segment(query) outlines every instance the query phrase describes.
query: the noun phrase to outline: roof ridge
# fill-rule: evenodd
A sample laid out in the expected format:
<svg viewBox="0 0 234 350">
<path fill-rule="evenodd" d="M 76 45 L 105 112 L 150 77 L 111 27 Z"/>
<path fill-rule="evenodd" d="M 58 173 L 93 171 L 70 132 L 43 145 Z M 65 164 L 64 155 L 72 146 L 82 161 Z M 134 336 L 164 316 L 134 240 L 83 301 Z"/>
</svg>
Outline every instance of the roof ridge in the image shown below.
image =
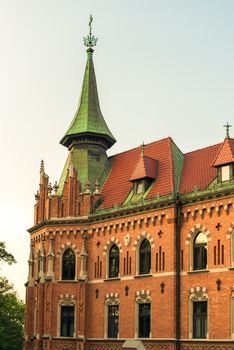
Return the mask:
<svg viewBox="0 0 234 350">
<path fill-rule="evenodd" d="M 141 145 L 140 145 L 136 147 L 134 147 L 125 151 L 120 152 L 112 155 L 108 157 L 109 159 L 116 156 L 121 155 L 125 153 L 127 153 L 131 151 L 135 150 L 141 147 Z M 144 144 L 144 147 L 151 145 L 155 143 L 157 143 L 161 141 L 165 141 L 169 139 L 173 140 L 171 138 L 171 137 L 165 137 L 165 138 L 150 142 L 151 143 Z M 149 158 L 151 157 L 145 156 Z M 152 159 L 154 159 L 153 157 Z"/>
<path fill-rule="evenodd" d="M 196 149 L 195 150 L 184 153 L 182 154 L 186 155 L 199 151 L 206 149 L 208 149 L 222 144 L 224 142 L 219 142 L 221 143 L 217 143 L 213 145 L 211 145 L 204 147 Z"/>
</svg>

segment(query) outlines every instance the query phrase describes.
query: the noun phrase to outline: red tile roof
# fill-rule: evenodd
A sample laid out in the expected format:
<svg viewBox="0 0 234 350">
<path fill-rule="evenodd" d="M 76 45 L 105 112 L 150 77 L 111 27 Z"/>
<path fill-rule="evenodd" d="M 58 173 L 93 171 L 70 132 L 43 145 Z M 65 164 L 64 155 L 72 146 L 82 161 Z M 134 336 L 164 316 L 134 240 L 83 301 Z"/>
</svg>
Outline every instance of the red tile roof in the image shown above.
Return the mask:
<svg viewBox="0 0 234 350">
<path fill-rule="evenodd" d="M 191 152 L 184 155 L 184 162 L 181 181 L 180 188 L 180 193 L 188 193 L 192 191 L 196 187 L 199 189 L 205 189 L 214 179 L 217 175 L 217 170 L 212 167 L 212 162 L 214 158 L 218 151 L 220 144 L 215 145 L 211 146 Z"/>
<path fill-rule="evenodd" d="M 112 162 L 112 168 L 108 178 L 104 184 L 101 192 L 104 200 L 102 206 L 104 208 L 110 208 L 115 205 L 119 205 L 123 204 L 132 189 L 133 184 L 129 181 L 137 169 L 141 151 L 141 146 L 134 149 L 115 155 L 110 158 Z M 195 187 L 202 190 L 206 188 L 217 176 L 217 170 L 211 165 L 220 148 L 221 143 L 184 154 L 183 168 L 180 183 L 180 194 L 188 193 L 193 191 Z M 171 138 L 167 138 L 145 145 L 144 152 L 146 158 L 150 158 L 157 162 L 157 176 L 147 197 L 147 199 L 155 197 L 157 194 L 166 195 L 173 193 L 175 191 L 174 184 L 174 178 L 173 157 L 172 146 L 173 142 Z M 139 173 L 142 174 L 145 170 L 141 167 Z"/>
<path fill-rule="evenodd" d="M 130 181 L 138 180 L 139 179 L 148 178 L 155 179 L 156 177 L 157 160 L 147 157 L 146 156 L 141 154 L 141 155 L 131 176 L 129 180 Z"/>
<path fill-rule="evenodd" d="M 112 167 L 110 174 L 103 187 L 101 192 L 104 199 L 103 208 L 109 208 L 116 204 L 118 205 L 123 204 L 132 188 L 133 184 L 129 180 L 135 168 L 141 152 L 141 146 L 123 153 L 115 155 L 111 157 Z M 166 138 L 144 146 L 144 155 L 158 161 L 158 167 L 157 178 L 148 195 L 148 198 L 154 197 L 158 193 L 165 195 L 173 192 L 174 188 L 173 183 L 173 171 L 172 156 L 170 144 L 172 142 L 171 138 Z"/>
<path fill-rule="evenodd" d="M 218 152 L 213 161 L 212 166 L 216 167 L 219 166 L 232 163 L 233 161 L 234 163 L 234 139 L 230 138 L 225 138 L 224 142 L 223 142 L 218 151 Z"/>
</svg>

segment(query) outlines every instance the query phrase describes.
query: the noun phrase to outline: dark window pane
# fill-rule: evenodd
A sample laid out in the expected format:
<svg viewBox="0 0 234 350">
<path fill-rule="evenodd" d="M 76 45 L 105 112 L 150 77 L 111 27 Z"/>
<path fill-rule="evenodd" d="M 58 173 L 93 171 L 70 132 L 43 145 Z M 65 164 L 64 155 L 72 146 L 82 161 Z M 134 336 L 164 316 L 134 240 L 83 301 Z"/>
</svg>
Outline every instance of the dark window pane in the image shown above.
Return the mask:
<svg viewBox="0 0 234 350">
<path fill-rule="evenodd" d="M 193 305 L 193 338 L 206 338 L 207 328 L 207 302 L 205 301 L 201 302 L 194 302 Z"/>
<path fill-rule="evenodd" d="M 108 338 L 117 338 L 118 336 L 119 318 L 119 306 L 117 305 L 112 305 L 108 306 Z"/>
<path fill-rule="evenodd" d="M 149 241 L 146 239 L 144 239 L 141 244 L 140 246 L 139 253 L 139 274 L 146 274 L 150 273 L 151 265 L 151 247 Z"/>
<path fill-rule="evenodd" d="M 117 246 L 118 245 L 113 245 L 110 250 L 109 255 L 109 278 L 118 277 L 119 273 L 119 250 Z"/>
<path fill-rule="evenodd" d="M 139 304 L 139 337 L 148 338 L 150 335 L 150 312 L 151 304 L 147 303 L 148 304 Z"/>
<path fill-rule="evenodd" d="M 196 237 L 194 241 L 193 252 L 193 266 L 194 270 L 206 269 L 207 265 L 207 244 L 206 240 L 207 240 L 206 236 L 202 233 L 199 233 Z"/>
<path fill-rule="evenodd" d="M 73 337 L 74 329 L 74 307 L 72 306 L 61 306 L 61 330 L 60 335 L 62 336 L 69 337 Z"/>
<path fill-rule="evenodd" d="M 62 279 L 65 280 L 74 280 L 75 276 L 75 254 L 73 250 L 71 249 L 67 249 L 64 253 L 62 259 Z"/>
</svg>

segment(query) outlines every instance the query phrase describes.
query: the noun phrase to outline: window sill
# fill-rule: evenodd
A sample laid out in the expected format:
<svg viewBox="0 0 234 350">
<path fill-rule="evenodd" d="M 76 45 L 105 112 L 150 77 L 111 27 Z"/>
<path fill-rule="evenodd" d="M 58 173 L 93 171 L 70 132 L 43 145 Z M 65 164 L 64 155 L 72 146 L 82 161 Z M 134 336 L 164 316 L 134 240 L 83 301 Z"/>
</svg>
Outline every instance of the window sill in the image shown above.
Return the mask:
<svg viewBox="0 0 234 350">
<path fill-rule="evenodd" d="M 121 280 L 121 278 L 119 277 L 115 277 L 111 278 L 107 278 L 103 280 L 106 282 L 113 281 Z"/>
<path fill-rule="evenodd" d="M 207 273 L 211 270 L 205 269 L 201 269 L 203 270 L 197 270 L 187 271 L 187 274 L 192 274 L 203 273 Z"/>
<path fill-rule="evenodd" d="M 83 340 L 83 337 L 79 337 L 75 336 L 72 337 L 68 336 L 59 336 L 55 337 L 52 337 L 52 339 L 56 339 L 67 340 L 73 340 L 71 341 L 78 340 Z"/>
<path fill-rule="evenodd" d="M 57 280 L 58 283 L 76 283 L 79 281 L 77 280 Z"/>
<path fill-rule="evenodd" d="M 141 278 L 148 277 L 152 277 L 152 274 L 141 274 L 133 276 L 135 278 Z"/>
</svg>

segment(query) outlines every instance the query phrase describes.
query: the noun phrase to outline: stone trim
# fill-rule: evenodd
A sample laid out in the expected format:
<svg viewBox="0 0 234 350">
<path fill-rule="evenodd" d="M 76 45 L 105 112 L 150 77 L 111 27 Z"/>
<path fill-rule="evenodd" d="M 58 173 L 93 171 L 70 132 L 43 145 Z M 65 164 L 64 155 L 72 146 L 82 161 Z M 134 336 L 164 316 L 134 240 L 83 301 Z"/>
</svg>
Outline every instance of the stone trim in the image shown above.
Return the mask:
<svg viewBox="0 0 234 350">
<path fill-rule="evenodd" d="M 187 211 L 185 209 L 182 213 L 183 217 L 187 222 L 189 218 L 191 218 L 195 220 L 198 216 L 203 219 L 206 212 L 210 217 L 211 217 L 213 213 L 216 213 L 217 216 L 220 216 L 220 212 L 223 208 L 227 215 L 229 212 L 230 207 L 233 208 L 234 208 L 234 203 L 230 200 L 227 202 L 222 202 L 214 204 L 215 203 L 211 203 L 207 205 L 193 208 L 192 209 L 188 208 Z"/>
<path fill-rule="evenodd" d="M 123 252 L 122 245 L 119 240 L 115 237 L 111 237 L 111 239 L 107 241 L 103 249 L 103 253 L 104 257 L 106 255 L 108 250 L 110 246 L 110 245 L 114 244 L 118 246 L 120 254 L 121 253 Z"/>
<path fill-rule="evenodd" d="M 130 227 L 134 229 L 142 229 L 144 225 L 145 229 L 150 225 L 162 224 L 164 219 L 168 222 L 173 219 L 167 214 L 163 211 L 155 213 L 152 210 L 150 214 L 145 214 L 132 218 L 126 218 L 123 220 L 115 221 L 109 221 L 108 223 L 102 224 L 101 222 L 97 222 L 93 225 L 95 223 L 90 222 L 89 218 L 85 217 L 81 220 L 71 217 L 72 218 L 56 219 L 56 218 L 44 221 L 30 228 L 27 232 L 33 233 L 41 228 L 45 227 L 45 231 L 42 233 L 38 232 L 37 236 L 32 239 L 34 241 L 38 241 L 44 237 L 59 235 L 63 237 L 67 236 L 68 237 L 73 233 L 74 237 L 78 234 L 82 235 L 86 234 L 90 235 L 97 234 L 97 236 L 108 234 L 121 232 L 125 231 L 129 231 Z M 53 230 L 48 229 L 50 225 L 63 225 L 87 225 L 87 227 L 68 228 Z M 111 220 L 111 218 L 106 219 Z M 125 216 L 125 213 L 122 214 Z"/>
<path fill-rule="evenodd" d="M 69 294 L 63 294 L 59 295 L 59 304 L 62 305 L 70 306 L 74 306 L 76 302 L 75 297 L 75 295 Z"/>
<path fill-rule="evenodd" d="M 197 287 L 190 288 L 189 291 L 190 295 L 195 293 L 198 292 L 203 293 L 207 293 L 208 291 L 206 287 L 196 286 Z"/>
<path fill-rule="evenodd" d="M 112 293 L 107 293 L 106 296 L 106 301 L 111 299 L 112 300 L 117 300 L 119 298 L 119 294 L 118 293 L 110 292 Z M 119 304 L 119 299 L 118 302 Z"/>
<path fill-rule="evenodd" d="M 151 292 L 148 290 L 139 290 L 141 291 L 137 291 L 135 297 L 136 295 L 136 303 L 151 303 Z"/>
<path fill-rule="evenodd" d="M 76 255 L 80 253 L 79 252 L 78 249 L 76 245 L 71 243 L 72 242 L 67 242 L 63 244 L 62 244 L 58 250 L 57 255 L 58 258 L 67 248 L 69 248 L 73 249 L 76 254 Z"/>
<path fill-rule="evenodd" d="M 207 241 L 211 241 L 211 237 L 210 232 L 205 226 L 200 224 L 201 223 L 199 223 L 194 226 L 193 226 L 189 232 L 186 237 L 186 245 L 190 244 L 191 237 L 192 237 L 195 233 L 200 232 L 204 233 L 207 237 Z"/>
<path fill-rule="evenodd" d="M 139 246 L 140 241 L 144 238 L 148 239 L 149 243 L 150 241 L 151 248 L 154 248 L 155 247 L 155 243 L 154 239 L 150 234 L 145 231 L 144 231 L 142 232 L 140 233 L 142 234 L 137 235 L 136 239 L 133 244 L 133 251 L 136 251 Z"/>
<path fill-rule="evenodd" d="M 226 236 L 227 239 L 231 239 L 232 233 L 234 230 L 234 220 L 230 225 L 227 231 Z"/>
</svg>

